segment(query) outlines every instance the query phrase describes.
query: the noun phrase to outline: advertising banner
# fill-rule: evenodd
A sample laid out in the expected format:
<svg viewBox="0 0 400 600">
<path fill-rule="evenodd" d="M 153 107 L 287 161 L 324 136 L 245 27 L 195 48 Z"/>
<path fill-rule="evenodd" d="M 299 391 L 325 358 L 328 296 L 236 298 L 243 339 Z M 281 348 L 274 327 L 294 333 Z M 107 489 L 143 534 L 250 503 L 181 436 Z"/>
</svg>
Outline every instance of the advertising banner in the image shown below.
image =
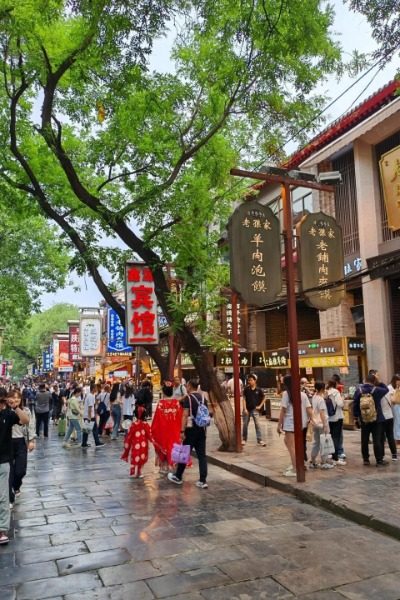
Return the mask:
<svg viewBox="0 0 400 600">
<path fill-rule="evenodd" d="M 133 351 L 132 347 L 127 344 L 126 337 L 126 331 L 116 311 L 109 306 L 107 309 L 107 354 L 125 354 L 130 355 Z"/>
<path fill-rule="evenodd" d="M 82 357 L 95 357 L 101 355 L 101 317 L 100 313 L 91 313 L 83 309 L 80 318 L 80 353 Z"/>
<path fill-rule="evenodd" d="M 155 345 L 159 343 L 158 315 L 158 308 L 153 277 L 150 268 L 143 263 L 139 263 L 127 262 L 125 270 L 126 310 L 126 320 L 127 342 L 133 345 Z"/>
</svg>

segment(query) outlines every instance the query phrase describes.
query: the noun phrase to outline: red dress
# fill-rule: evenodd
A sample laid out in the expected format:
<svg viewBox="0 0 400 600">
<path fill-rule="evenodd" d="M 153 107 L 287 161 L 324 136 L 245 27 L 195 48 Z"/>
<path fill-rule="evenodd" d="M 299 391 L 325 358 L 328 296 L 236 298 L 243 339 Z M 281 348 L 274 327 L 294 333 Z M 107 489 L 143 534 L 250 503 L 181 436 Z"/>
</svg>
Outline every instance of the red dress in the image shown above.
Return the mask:
<svg viewBox="0 0 400 600">
<path fill-rule="evenodd" d="M 130 474 L 133 475 L 135 471 L 135 467 L 141 468 L 148 460 L 148 451 L 149 441 L 153 441 L 149 424 L 140 420 L 132 423 L 132 424 L 125 439 L 124 445 L 127 446 L 121 456 L 122 460 L 128 461 L 130 454 L 130 461 L 131 465 Z"/>
<path fill-rule="evenodd" d="M 153 419 L 151 430 L 154 442 L 156 454 L 160 463 L 168 462 L 169 466 L 174 464 L 171 457 L 172 447 L 174 443 L 181 443 L 180 434 L 182 422 L 182 414 L 183 410 L 178 400 L 169 398 L 159 400 Z"/>
</svg>

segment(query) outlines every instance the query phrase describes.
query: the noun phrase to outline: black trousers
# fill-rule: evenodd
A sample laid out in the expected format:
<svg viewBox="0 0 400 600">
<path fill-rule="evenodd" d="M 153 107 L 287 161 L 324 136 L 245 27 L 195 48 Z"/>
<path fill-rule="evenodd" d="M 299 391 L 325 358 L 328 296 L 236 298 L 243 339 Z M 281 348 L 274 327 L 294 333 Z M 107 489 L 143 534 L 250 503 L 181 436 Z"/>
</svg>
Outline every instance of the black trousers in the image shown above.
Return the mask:
<svg viewBox="0 0 400 600">
<path fill-rule="evenodd" d="M 101 414 L 99 418 L 98 433 L 101 435 L 103 432 L 105 425 L 107 421 L 110 416 L 110 411 L 106 410 L 103 414 Z"/>
<path fill-rule="evenodd" d="M 383 426 L 384 424 L 383 443 L 383 455 L 384 453 L 384 442 L 385 436 L 388 443 L 392 456 L 397 456 L 397 451 L 396 442 L 394 438 L 394 419 L 392 418 L 384 421 Z"/>
<path fill-rule="evenodd" d="M 205 428 L 193 427 L 191 428 L 186 428 L 185 433 L 185 438 L 182 443 L 185 445 L 190 445 L 191 449 L 195 449 L 199 465 L 199 478 L 201 482 L 205 483 L 207 478 L 208 468 L 207 470 L 206 447 L 206 435 Z M 180 463 L 177 465 L 176 476 L 181 480 L 187 465 Z"/>
<path fill-rule="evenodd" d="M 11 503 L 14 503 L 15 499 L 15 491 L 19 490 L 22 484 L 22 480 L 26 474 L 27 468 L 27 447 L 25 438 L 12 438 L 12 455 L 10 463 L 9 488 L 9 498 Z"/>
<path fill-rule="evenodd" d="M 101 442 L 99 438 L 99 434 L 97 426 L 95 419 L 90 420 L 93 422 L 93 427 L 92 432 L 94 440 L 96 446 L 100 444 Z M 88 438 L 89 434 L 87 430 L 83 430 L 82 437 L 82 445 L 83 447 L 87 446 L 88 442 Z"/>
<path fill-rule="evenodd" d="M 338 455 L 341 444 L 341 438 L 343 426 L 343 418 L 333 422 L 329 422 L 330 431 L 335 448 L 335 451 L 331 458 L 336 461 L 338 460 Z"/>
<path fill-rule="evenodd" d="M 48 437 L 49 415 L 49 410 L 48 412 L 42 413 L 37 413 L 36 411 L 36 434 L 38 438 L 40 435 L 41 424 L 43 423 L 44 437 Z"/>
<path fill-rule="evenodd" d="M 365 423 L 361 421 L 361 449 L 364 462 L 365 461 L 369 460 L 369 440 L 370 434 L 372 434 L 373 442 L 373 446 L 375 458 L 377 462 L 382 461 L 384 454 L 383 435 L 384 437 L 384 422 Z"/>
</svg>

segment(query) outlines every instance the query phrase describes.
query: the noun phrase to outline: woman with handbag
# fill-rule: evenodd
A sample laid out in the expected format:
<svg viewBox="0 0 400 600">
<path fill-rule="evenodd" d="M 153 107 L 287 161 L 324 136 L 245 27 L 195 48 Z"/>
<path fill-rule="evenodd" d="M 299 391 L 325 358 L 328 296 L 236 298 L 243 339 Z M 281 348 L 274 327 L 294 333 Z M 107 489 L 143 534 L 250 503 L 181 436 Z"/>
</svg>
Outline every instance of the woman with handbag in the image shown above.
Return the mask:
<svg viewBox="0 0 400 600">
<path fill-rule="evenodd" d="M 330 435 L 329 424 L 325 399 L 325 383 L 320 381 L 315 383 L 315 392 L 311 402 L 312 402 L 313 441 L 311 453 L 311 460 L 308 468 L 318 468 L 316 461 L 318 454 L 320 454 L 321 460 L 320 469 L 330 469 L 335 466 L 328 459 L 328 454 L 326 454 L 322 445 L 322 436 Z"/>
<path fill-rule="evenodd" d="M 74 431 L 76 432 L 76 436 L 77 446 L 80 446 L 82 442 L 82 431 L 80 421 L 82 414 L 80 403 L 81 388 L 77 387 L 73 390 L 72 394 L 68 400 L 67 414 L 68 422 L 68 428 L 62 445 L 65 448 L 71 448 L 72 446 L 69 442 L 71 436 Z"/>
</svg>

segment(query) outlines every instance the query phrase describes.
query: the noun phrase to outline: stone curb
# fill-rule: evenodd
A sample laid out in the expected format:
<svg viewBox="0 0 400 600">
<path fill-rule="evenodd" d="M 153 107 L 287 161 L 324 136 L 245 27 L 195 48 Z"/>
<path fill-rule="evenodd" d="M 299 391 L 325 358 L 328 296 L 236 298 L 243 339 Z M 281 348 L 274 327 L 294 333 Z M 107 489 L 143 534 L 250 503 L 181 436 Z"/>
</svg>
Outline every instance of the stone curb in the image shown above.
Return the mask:
<svg viewBox="0 0 400 600">
<path fill-rule="evenodd" d="M 212 455 L 207 455 L 208 462 L 212 464 L 265 487 L 271 487 L 285 493 L 289 493 L 305 503 L 322 508 L 353 523 L 368 527 L 374 530 L 387 535 L 397 540 L 400 540 L 400 527 L 399 527 L 376 518 L 372 515 L 367 515 L 358 509 L 356 505 L 349 503 L 344 504 L 298 486 L 277 477 L 270 471 L 252 464 L 250 469 L 244 465 L 226 462 Z"/>
</svg>

